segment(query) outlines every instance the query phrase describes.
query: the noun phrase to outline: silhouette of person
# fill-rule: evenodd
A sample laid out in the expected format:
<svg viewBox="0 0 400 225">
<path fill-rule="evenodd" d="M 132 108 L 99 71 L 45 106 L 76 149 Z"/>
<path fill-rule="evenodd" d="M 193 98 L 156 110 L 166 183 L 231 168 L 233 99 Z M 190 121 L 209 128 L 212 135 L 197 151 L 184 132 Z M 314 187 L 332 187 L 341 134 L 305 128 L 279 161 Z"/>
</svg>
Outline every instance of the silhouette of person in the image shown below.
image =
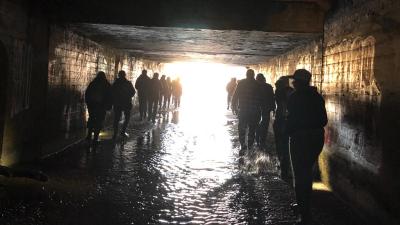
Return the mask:
<svg viewBox="0 0 400 225">
<path fill-rule="evenodd" d="M 236 78 L 231 78 L 230 82 L 228 83 L 226 87 L 227 95 L 227 110 L 229 110 L 231 101 L 232 99 L 232 97 L 237 85 L 237 81 Z"/>
<path fill-rule="evenodd" d="M 165 109 L 167 108 L 168 110 L 170 106 L 170 102 L 172 93 L 172 82 L 170 77 L 167 77 L 166 81 L 166 85 L 164 89 L 164 99 L 163 108 Z"/>
<path fill-rule="evenodd" d="M 126 79 L 126 72 L 122 70 L 118 72 L 118 77 L 115 81 L 112 86 L 113 105 L 114 113 L 114 132 L 113 139 L 116 139 L 118 132 L 118 127 L 123 111 L 124 115 L 124 121 L 123 126 L 121 130 L 121 136 L 127 137 L 127 134 L 125 133 L 129 122 L 132 105 L 132 99 L 136 92 L 131 82 Z"/>
<path fill-rule="evenodd" d="M 147 96 L 148 88 L 148 84 L 150 80 L 150 79 L 147 75 L 147 70 L 143 69 L 141 74 L 137 79 L 135 83 L 135 88 L 136 88 L 138 92 L 139 106 L 140 119 L 142 120 L 146 119 L 148 104 Z"/>
<path fill-rule="evenodd" d="M 257 73 L 256 79 L 259 83 L 261 92 L 261 120 L 258 125 L 256 131 L 256 141 L 258 145 L 261 149 L 265 149 L 266 147 L 266 139 L 267 137 L 270 120 L 270 113 L 275 110 L 275 105 L 273 89 L 271 85 L 267 83 L 265 78 L 263 74 L 259 73 L 258 75 Z"/>
<path fill-rule="evenodd" d="M 273 126 L 274 132 L 277 155 L 280 162 L 280 174 L 282 179 L 286 180 L 290 173 L 289 150 L 289 136 L 285 131 L 287 112 L 287 106 L 288 98 L 294 89 L 289 86 L 289 78 L 285 76 L 281 76 L 275 84 L 276 89 L 275 94 L 275 99 L 277 108 L 275 114 L 275 118 Z"/>
<path fill-rule="evenodd" d="M 244 150 L 251 149 L 254 143 L 255 135 L 255 130 L 257 125 L 260 112 L 261 98 L 260 92 L 261 92 L 259 83 L 254 79 L 255 74 L 253 70 L 249 69 L 246 73 L 246 78 L 238 82 L 238 84 L 232 98 L 232 110 L 234 114 L 238 114 L 239 121 L 238 125 L 239 135 L 239 139 L 241 146 L 241 155 Z M 247 143 L 246 142 L 246 131 L 248 128 Z"/>
<path fill-rule="evenodd" d="M 149 99 L 148 114 L 148 121 L 152 120 L 152 122 L 155 122 L 155 119 L 158 112 L 158 104 L 161 92 L 161 83 L 159 79 L 158 80 L 159 74 L 154 72 L 153 77 L 149 82 L 148 101 Z"/>
<path fill-rule="evenodd" d="M 159 101 L 159 108 L 162 108 L 164 100 L 166 96 L 167 83 L 166 79 L 166 75 L 162 75 L 160 79 L 160 83 L 161 87 Z M 163 109 L 165 109 L 164 106 Z"/>
<path fill-rule="evenodd" d="M 175 108 L 176 108 L 180 107 L 180 103 L 182 94 L 182 86 L 180 82 L 180 80 L 178 77 L 173 83 L 173 95 Z"/>
<path fill-rule="evenodd" d="M 291 76 L 295 90 L 289 97 L 287 107 L 288 111 L 287 124 L 287 129 L 290 139 L 290 155 L 294 176 L 295 191 L 301 219 L 298 224 L 309 224 L 311 220 L 310 206 L 312 189 L 312 173 L 313 167 L 324 145 L 324 127 L 327 123 L 327 117 L 324 100 L 315 87 L 310 86 L 311 73 L 304 69 L 299 69 Z"/>
<path fill-rule="evenodd" d="M 107 110 L 111 109 L 111 86 L 107 79 L 105 74 L 103 71 L 99 71 L 93 81 L 91 81 L 87 88 L 85 92 L 85 100 L 88 110 L 89 116 L 87 124 L 88 130 L 86 140 L 90 143 L 92 140 L 92 147 L 96 148 L 99 135 L 100 131 L 102 128 L 106 113 Z M 92 133 L 93 135 L 93 141 L 92 138 Z"/>
</svg>

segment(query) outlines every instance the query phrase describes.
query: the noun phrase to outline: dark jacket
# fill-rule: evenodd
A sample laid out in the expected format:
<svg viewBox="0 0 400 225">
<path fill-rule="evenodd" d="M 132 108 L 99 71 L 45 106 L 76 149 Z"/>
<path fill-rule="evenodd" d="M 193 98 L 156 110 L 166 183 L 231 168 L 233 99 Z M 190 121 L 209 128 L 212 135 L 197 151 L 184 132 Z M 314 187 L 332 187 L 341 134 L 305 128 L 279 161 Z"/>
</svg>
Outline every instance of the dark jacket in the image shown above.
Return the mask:
<svg viewBox="0 0 400 225">
<path fill-rule="evenodd" d="M 308 130 L 312 129 L 323 128 L 327 123 L 327 115 L 325 107 L 325 102 L 323 98 L 317 91 L 315 87 L 307 87 L 303 89 L 297 90 L 290 95 L 288 102 L 288 109 L 287 132 L 289 134 L 291 134 L 301 130 Z"/>
<path fill-rule="evenodd" d="M 278 121 L 282 120 L 286 120 L 287 110 L 287 105 L 289 96 L 294 92 L 293 88 L 289 87 L 277 87 L 276 91 L 275 92 L 275 99 L 277 108 L 276 109 L 275 120 Z"/>
<path fill-rule="evenodd" d="M 272 86 L 269 84 L 264 82 L 260 82 L 261 98 L 261 104 L 262 110 L 264 110 L 267 112 L 276 110 L 275 109 L 275 107 L 274 94 Z"/>
<path fill-rule="evenodd" d="M 88 108 L 102 108 L 105 110 L 107 110 L 111 108 L 112 101 L 111 94 L 111 87 L 110 83 L 106 80 L 101 80 L 97 78 L 95 78 L 88 86 L 85 92 L 85 101 L 87 105 Z"/>
<path fill-rule="evenodd" d="M 246 78 L 238 82 L 238 84 L 232 98 L 232 108 L 234 109 L 238 108 L 239 109 L 239 113 L 256 113 L 260 112 L 262 99 L 260 84 L 254 79 L 250 79 Z"/>
<path fill-rule="evenodd" d="M 162 89 L 161 83 L 159 79 L 157 78 L 153 78 L 149 81 L 148 88 L 149 86 L 148 94 L 148 98 L 151 100 L 158 100 L 160 96 Z"/>
<path fill-rule="evenodd" d="M 135 88 L 137 89 L 139 97 L 142 95 L 146 95 L 147 92 L 149 88 L 148 86 L 149 84 L 150 78 L 146 75 L 141 74 L 137 79 L 135 83 Z"/>
<path fill-rule="evenodd" d="M 112 86 L 113 104 L 116 107 L 127 108 L 131 108 L 132 106 L 132 98 L 135 94 L 136 92 L 131 82 L 124 78 L 117 78 L 113 84 Z"/>
</svg>

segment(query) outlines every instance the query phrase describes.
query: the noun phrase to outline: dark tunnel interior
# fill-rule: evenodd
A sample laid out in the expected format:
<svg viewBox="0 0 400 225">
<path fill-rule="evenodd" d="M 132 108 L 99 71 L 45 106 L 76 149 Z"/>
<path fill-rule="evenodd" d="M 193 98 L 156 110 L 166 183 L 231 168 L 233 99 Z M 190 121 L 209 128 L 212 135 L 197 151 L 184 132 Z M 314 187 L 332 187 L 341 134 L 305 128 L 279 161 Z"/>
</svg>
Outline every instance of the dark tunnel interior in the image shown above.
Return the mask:
<svg viewBox="0 0 400 225">
<path fill-rule="evenodd" d="M 275 224 L 324 224 L 333 225 L 400 224 L 400 175 L 398 139 L 400 101 L 400 1 L 385 0 L 128 0 L 0 0 L 0 213 L 0 224 Z M 313 92 L 324 100 L 321 106 L 326 111 L 327 123 L 321 126 L 323 146 L 311 163 L 312 187 L 310 213 L 314 222 L 298 222 L 304 215 L 294 149 L 297 135 L 280 131 L 277 127 L 282 114 L 288 128 L 294 111 L 290 104 L 317 116 L 312 104 L 294 104 L 300 78 L 309 81 Z M 240 94 L 250 70 L 265 77 L 264 83 L 270 84 L 272 104 L 270 111 L 244 119 L 244 104 Z M 99 71 L 103 71 L 109 92 L 102 100 L 110 99 L 110 106 L 94 117 L 97 112 L 88 103 L 90 86 L 97 79 Z M 279 90 L 282 81 L 292 74 L 286 88 L 292 91 L 285 97 L 284 112 L 279 112 Z M 126 98 L 114 97 L 132 87 L 134 94 L 128 97 L 128 108 L 117 105 Z M 260 86 L 248 86 L 243 95 L 262 96 Z M 137 88 L 144 69 L 149 77 L 147 89 Z M 87 133 L 98 129 L 99 141 L 87 142 Z M 172 83 L 156 81 L 149 81 L 156 73 L 170 79 Z M 297 140 L 310 141 L 315 133 L 309 131 Z M 310 73 L 310 78 L 298 77 L 295 73 L 304 69 Z M 282 144 L 279 134 L 285 134 L 285 157 L 280 151 Z M 230 92 L 227 84 L 232 78 L 239 80 Z M 317 120 L 316 116 L 305 115 L 297 121 Z M 255 137 L 251 137 L 252 124 L 256 124 Z M 285 164 L 289 171 L 287 177 L 282 175 Z M 124 87 L 115 85 L 122 80 L 127 80 Z M 151 92 L 160 89 L 155 98 Z M 245 120 L 249 123 L 248 128 L 242 126 Z"/>
</svg>

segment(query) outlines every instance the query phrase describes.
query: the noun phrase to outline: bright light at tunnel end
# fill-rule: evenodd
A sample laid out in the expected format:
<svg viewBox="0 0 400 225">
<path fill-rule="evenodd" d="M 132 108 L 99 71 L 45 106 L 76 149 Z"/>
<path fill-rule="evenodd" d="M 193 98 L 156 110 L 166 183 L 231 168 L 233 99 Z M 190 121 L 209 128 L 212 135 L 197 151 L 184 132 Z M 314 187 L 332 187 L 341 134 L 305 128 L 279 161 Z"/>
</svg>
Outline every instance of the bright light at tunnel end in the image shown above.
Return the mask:
<svg viewBox="0 0 400 225">
<path fill-rule="evenodd" d="M 187 118 L 187 121 L 191 123 L 190 125 L 199 129 L 199 126 L 206 130 L 210 123 L 216 122 L 216 119 L 226 114 L 227 98 L 226 86 L 230 79 L 234 77 L 238 79 L 245 79 L 246 67 L 242 66 L 223 64 L 219 63 L 192 61 L 184 61 L 182 62 L 175 62 L 166 64 L 163 71 L 165 75 L 169 76 L 173 79 L 180 78 L 183 90 L 182 101 L 181 105 L 182 109 L 180 115 L 183 124 L 186 116 L 193 118 L 191 119 Z M 197 120 L 193 120 L 194 117 L 198 117 Z"/>
</svg>

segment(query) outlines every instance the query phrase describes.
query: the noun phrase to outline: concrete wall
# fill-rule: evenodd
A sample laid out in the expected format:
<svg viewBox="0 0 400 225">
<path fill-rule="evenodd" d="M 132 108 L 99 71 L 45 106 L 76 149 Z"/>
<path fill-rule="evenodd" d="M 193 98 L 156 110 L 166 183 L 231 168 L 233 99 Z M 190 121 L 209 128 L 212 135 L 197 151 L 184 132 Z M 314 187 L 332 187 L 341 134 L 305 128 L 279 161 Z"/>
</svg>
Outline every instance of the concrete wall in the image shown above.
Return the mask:
<svg viewBox="0 0 400 225">
<path fill-rule="evenodd" d="M 126 70 L 128 77 L 133 83 L 144 68 L 148 69 L 149 73 L 162 70 L 162 64 L 137 58 L 131 57 L 117 50 L 100 45 L 82 36 L 71 31 L 68 27 L 52 26 L 50 30 L 49 65 L 48 66 L 48 88 L 46 118 L 46 146 L 43 151 L 43 154 L 48 154 L 54 151 L 55 142 L 62 145 L 70 143 L 82 137 L 82 132 L 86 126 L 87 113 L 84 101 L 84 92 L 87 86 L 94 77 L 98 71 L 104 71 L 111 84 L 114 80 L 119 70 Z M 106 120 L 110 121 L 111 112 L 109 112 Z"/>
<path fill-rule="evenodd" d="M 397 141 L 399 136 L 400 120 L 398 116 L 400 112 L 400 59 L 400 1 L 376 0 L 363 1 L 359 0 L 347 1 L 338 1 L 334 10 L 327 18 L 324 28 L 325 32 L 322 38 L 271 60 L 254 68 L 269 75 L 273 82 L 280 76 L 293 73 L 297 68 L 307 68 L 313 73 L 313 85 L 317 86 L 324 95 L 326 100 L 326 106 L 329 116 L 329 123 L 326 129 L 326 137 L 324 150 L 319 160 L 319 165 L 321 170 L 322 180 L 344 199 L 368 214 L 368 219 L 376 224 L 398 224 L 400 220 L 399 214 L 400 210 L 400 188 L 399 175 L 400 169 L 398 162 L 400 155 Z M 323 72 L 318 68 L 323 63 Z"/>
<path fill-rule="evenodd" d="M 25 159 L 30 158 L 40 151 L 41 135 L 43 120 L 45 102 L 44 99 L 46 89 L 48 40 L 47 37 L 48 32 L 46 19 L 41 16 L 40 9 L 30 1 L 18 0 L 0 0 L 0 41 L 4 52 L 5 58 L 2 57 L 2 73 L 0 78 L 2 85 L 2 109 L 0 115 L 0 129 L 4 132 L 0 132 L 0 147 L 1 164 L 6 165 Z"/>
<path fill-rule="evenodd" d="M 154 71 L 161 71 L 163 64 L 131 57 L 124 53 L 98 44 L 71 31 L 65 27 L 50 25 L 41 8 L 41 4 L 25 0 L 0 0 L 0 43 L 1 67 L 0 84 L 1 88 L 0 105 L 0 157 L 2 165 L 10 165 L 20 162 L 36 159 L 60 149 L 82 137 L 83 132 L 86 125 L 86 111 L 83 94 L 87 85 L 94 77 L 97 71 L 101 70 L 105 71 L 110 82 L 113 82 L 117 72 L 122 69 L 126 71 L 130 80 L 134 81 L 143 68 L 149 69 L 150 74 Z"/>
</svg>

